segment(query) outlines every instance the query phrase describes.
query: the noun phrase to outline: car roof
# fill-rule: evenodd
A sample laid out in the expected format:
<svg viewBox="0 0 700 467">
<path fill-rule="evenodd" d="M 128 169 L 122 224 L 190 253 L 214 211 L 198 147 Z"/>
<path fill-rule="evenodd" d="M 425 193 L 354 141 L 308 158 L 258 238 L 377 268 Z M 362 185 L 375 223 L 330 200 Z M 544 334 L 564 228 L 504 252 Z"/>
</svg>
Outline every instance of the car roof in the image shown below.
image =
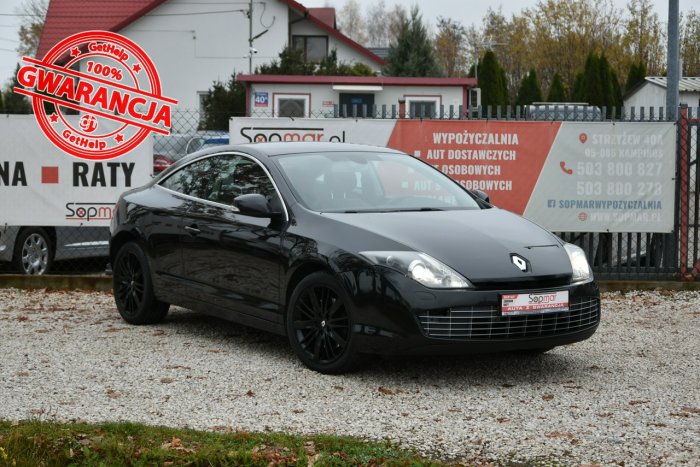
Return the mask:
<svg viewBox="0 0 700 467">
<path fill-rule="evenodd" d="M 272 157 L 281 155 L 320 152 L 377 152 L 402 153 L 394 149 L 378 146 L 349 143 L 323 142 L 270 142 L 268 143 L 253 143 L 226 147 L 225 149 L 238 150 L 264 156 Z M 220 150 L 225 148 L 219 148 Z"/>
<path fill-rule="evenodd" d="M 380 152 L 398 154 L 406 154 L 400 151 L 385 147 L 350 143 L 318 142 L 276 142 L 272 143 L 254 143 L 234 145 L 223 145 L 210 147 L 196 151 L 178 160 L 167 169 L 159 174 L 154 180 L 158 181 L 181 166 L 201 157 L 213 154 L 229 152 L 240 152 L 261 158 L 266 158 L 283 155 L 324 152 Z"/>
</svg>

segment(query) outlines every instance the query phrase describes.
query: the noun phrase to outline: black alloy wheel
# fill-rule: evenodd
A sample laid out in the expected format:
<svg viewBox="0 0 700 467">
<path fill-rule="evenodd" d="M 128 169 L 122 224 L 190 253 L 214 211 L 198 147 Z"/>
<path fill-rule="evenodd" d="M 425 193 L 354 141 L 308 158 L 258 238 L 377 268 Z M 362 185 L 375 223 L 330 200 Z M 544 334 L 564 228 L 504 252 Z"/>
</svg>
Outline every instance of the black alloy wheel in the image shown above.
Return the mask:
<svg viewBox="0 0 700 467">
<path fill-rule="evenodd" d="M 326 273 L 318 272 L 310 275 L 300 282 L 293 292 L 289 305 L 287 320 L 287 331 L 290 342 L 297 355 L 307 367 L 322 373 L 335 374 L 347 372 L 355 366 L 357 361 L 352 328 L 353 323 L 350 305 L 342 288 L 333 277 Z"/>
<path fill-rule="evenodd" d="M 118 311 L 124 320 L 132 324 L 149 324 L 161 321 L 168 312 L 169 304 L 157 300 L 153 291 L 151 278 L 147 258 L 141 247 L 136 242 L 130 242 L 123 245 L 119 250 L 115 258 L 113 273 L 113 291 Z"/>
</svg>

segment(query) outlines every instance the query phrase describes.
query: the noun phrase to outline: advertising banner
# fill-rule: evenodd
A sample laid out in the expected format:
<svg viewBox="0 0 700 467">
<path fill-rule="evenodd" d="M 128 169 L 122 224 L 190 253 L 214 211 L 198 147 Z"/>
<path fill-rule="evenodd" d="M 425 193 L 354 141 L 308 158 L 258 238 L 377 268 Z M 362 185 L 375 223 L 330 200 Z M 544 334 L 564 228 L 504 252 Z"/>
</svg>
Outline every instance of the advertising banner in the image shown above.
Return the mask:
<svg viewBox="0 0 700 467">
<path fill-rule="evenodd" d="M 112 215 L 112 210 L 120 194 L 128 189 L 139 186 L 149 181 L 153 165 L 152 142 L 150 137 L 129 152 L 116 159 L 100 161 L 80 159 L 67 154 L 46 138 L 37 124 L 33 115 L 4 115 L 0 130 L 0 140 L 4 146 L 0 158 L 0 224 L 28 226 L 108 226 Z M 79 116 L 63 116 L 69 124 L 78 125 Z"/>
<path fill-rule="evenodd" d="M 275 141 L 323 141 L 359 143 L 393 147 L 430 163 L 466 188 L 486 191 L 496 206 L 520 214 L 552 231 L 599 232 L 672 232 L 674 217 L 676 131 L 673 122 L 558 122 L 461 120 L 277 119 L 234 118 L 231 123 L 231 142 L 236 143 Z"/>
</svg>

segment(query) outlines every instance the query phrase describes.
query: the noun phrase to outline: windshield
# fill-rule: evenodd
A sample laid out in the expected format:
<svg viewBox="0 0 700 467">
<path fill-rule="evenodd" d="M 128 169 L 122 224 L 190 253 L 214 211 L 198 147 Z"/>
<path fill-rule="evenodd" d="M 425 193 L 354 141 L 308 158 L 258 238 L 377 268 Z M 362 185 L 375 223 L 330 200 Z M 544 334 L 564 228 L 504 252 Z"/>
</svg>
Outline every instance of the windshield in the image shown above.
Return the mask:
<svg viewBox="0 0 700 467">
<path fill-rule="evenodd" d="M 334 152 L 328 153 L 294 154 L 276 158 L 283 172 L 300 202 L 310 209 L 321 212 L 352 212 L 465 209 L 479 209 L 479 205 L 466 191 L 445 175 L 428 165 L 410 156 L 402 154 L 367 152 Z"/>
</svg>

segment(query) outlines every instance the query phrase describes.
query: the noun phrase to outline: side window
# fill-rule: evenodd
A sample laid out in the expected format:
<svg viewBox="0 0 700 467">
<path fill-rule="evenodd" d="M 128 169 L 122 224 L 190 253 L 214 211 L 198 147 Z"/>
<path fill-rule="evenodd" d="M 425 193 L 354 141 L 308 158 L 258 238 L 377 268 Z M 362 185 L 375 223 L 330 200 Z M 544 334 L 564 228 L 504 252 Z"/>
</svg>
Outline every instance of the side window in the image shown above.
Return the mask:
<svg viewBox="0 0 700 467">
<path fill-rule="evenodd" d="M 211 166 L 209 159 L 205 159 L 190 164 L 174 173 L 161 183 L 161 186 L 180 193 L 198 198 L 204 198 L 207 192 L 210 181 L 207 175 L 210 172 Z"/>
<path fill-rule="evenodd" d="M 184 167 L 171 175 L 161 183 L 161 186 L 180 193 L 197 198 L 218 201 L 212 197 L 216 183 L 232 171 L 233 163 L 240 156 L 226 155 L 222 155 L 203 159 L 192 163 Z"/>
<path fill-rule="evenodd" d="M 281 207 L 280 201 L 272 182 L 262 167 L 252 160 L 241 156 L 237 156 L 229 161 L 228 169 L 216 171 L 219 175 L 214 182 L 213 189 L 209 198 L 212 201 L 232 205 L 235 198 L 240 195 L 257 193 L 265 196 L 275 210 Z"/>
</svg>

